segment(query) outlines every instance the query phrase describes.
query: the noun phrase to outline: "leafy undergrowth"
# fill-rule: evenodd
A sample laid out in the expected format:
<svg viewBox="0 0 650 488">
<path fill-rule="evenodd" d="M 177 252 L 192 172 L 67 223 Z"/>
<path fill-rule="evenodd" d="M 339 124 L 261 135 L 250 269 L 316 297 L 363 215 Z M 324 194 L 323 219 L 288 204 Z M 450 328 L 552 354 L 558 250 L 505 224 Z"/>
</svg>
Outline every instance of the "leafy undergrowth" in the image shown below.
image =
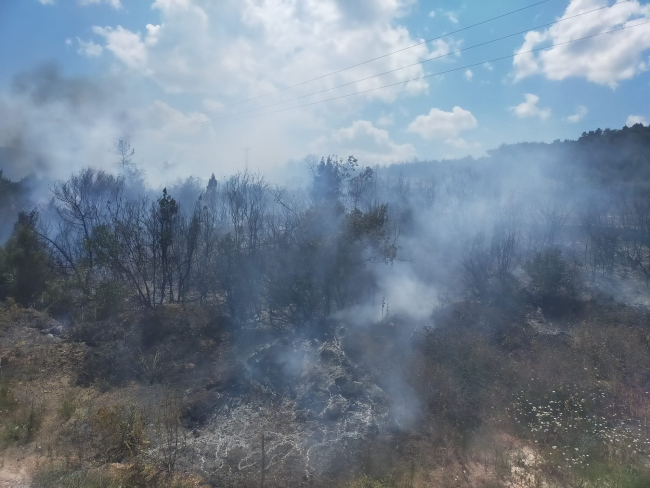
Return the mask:
<svg viewBox="0 0 650 488">
<path fill-rule="evenodd" d="M 437 327 L 418 326 L 392 315 L 369 328 L 343 331 L 332 326 L 333 336 L 317 343 L 299 338 L 284 341 L 276 331 L 250 330 L 244 341 L 217 312 L 199 307 L 164 307 L 152 313 L 129 312 L 111 320 L 71 324 L 59 336 L 49 332 L 57 325 L 44 314 L 11 306 L 3 308 L 0 320 L 0 459 L 37 459 L 30 483 L 16 486 L 57 487 L 111 487 L 261 486 L 272 487 L 311 486 L 361 488 L 475 487 L 495 488 L 536 487 L 616 488 L 650 486 L 650 349 L 648 345 L 647 312 L 611 302 L 593 300 L 582 303 L 553 322 L 520 307 L 503 304 L 458 303 L 440 309 L 433 319 Z"/>
<path fill-rule="evenodd" d="M 126 487 L 143 488 L 198 488 L 205 486 L 200 479 L 186 476 L 176 476 L 164 474 L 140 465 L 123 466 L 118 468 L 106 469 L 86 469 L 63 464 L 49 463 L 37 468 L 32 479 L 32 487 L 37 488 L 124 488 Z"/>
</svg>

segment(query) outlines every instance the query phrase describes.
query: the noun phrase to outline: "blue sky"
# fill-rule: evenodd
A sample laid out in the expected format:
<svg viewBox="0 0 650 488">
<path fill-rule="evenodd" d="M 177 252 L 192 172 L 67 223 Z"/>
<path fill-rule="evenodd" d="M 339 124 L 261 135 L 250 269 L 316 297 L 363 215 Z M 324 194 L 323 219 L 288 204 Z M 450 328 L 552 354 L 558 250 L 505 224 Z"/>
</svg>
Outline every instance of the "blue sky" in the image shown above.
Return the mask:
<svg viewBox="0 0 650 488">
<path fill-rule="evenodd" d="M 19 147 L 26 155 L 23 164 L 5 170 L 15 178 L 33 170 L 60 178 L 89 163 L 110 169 L 114 164 L 113 144 L 122 135 L 132 143 L 152 185 L 192 174 L 202 177 L 229 174 L 244 167 L 244 147 L 250 147 L 251 166 L 267 173 L 308 154 L 354 154 L 363 165 L 386 164 L 398 160 L 478 156 L 502 143 L 573 138 L 598 127 L 617 127 L 650 120 L 650 24 L 562 46 L 565 41 L 650 21 L 650 3 L 634 0 L 615 5 L 613 0 L 551 0 L 521 12 L 292 89 L 236 105 L 232 104 L 278 90 L 526 6 L 537 0 L 458 1 L 404 0 L 7 0 L 0 3 L 0 111 L 6 114 L 0 122 L 0 146 Z M 471 65 L 477 66 L 399 86 L 266 116 L 229 121 L 228 116 L 274 104 L 270 111 Z M 281 102 L 406 65 L 411 68 L 285 104 Z M 523 30 L 530 32 L 431 62 L 427 59 Z M 482 61 L 547 46 L 550 50 L 483 65 Z M 545 29 L 536 26 L 601 8 Z"/>
</svg>

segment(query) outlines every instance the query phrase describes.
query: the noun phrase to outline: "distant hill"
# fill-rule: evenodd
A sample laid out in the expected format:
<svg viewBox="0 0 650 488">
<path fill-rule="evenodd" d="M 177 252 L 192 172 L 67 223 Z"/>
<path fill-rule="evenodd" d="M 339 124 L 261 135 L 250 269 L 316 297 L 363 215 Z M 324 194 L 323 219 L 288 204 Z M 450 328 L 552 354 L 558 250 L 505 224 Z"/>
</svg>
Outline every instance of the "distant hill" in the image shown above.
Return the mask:
<svg viewBox="0 0 650 488">
<path fill-rule="evenodd" d="M 612 183 L 633 183 L 650 187 L 650 127 L 638 124 L 632 127 L 625 127 L 620 130 L 614 129 L 597 130 L 583 133 L 578 140 L 557 140 L 552 143 L 526 142 L 504 145 L 488 151 L 486 156 L 476 159 L 470 157 L 458 160 L 426 161 L 416 161 L 391 165 L 385 171 L 389 174 L 396 175 L 401 173 L 405 177 L 434 177 L 450 167 L 472 167 L 480 171 L 490 171 L 496 176 L 513 178 L 527 176 L 533 170 L 540 175 L 556 178 L 566 175 L 579 176 L 593 183 L 603 184 Z"/>
</svg>

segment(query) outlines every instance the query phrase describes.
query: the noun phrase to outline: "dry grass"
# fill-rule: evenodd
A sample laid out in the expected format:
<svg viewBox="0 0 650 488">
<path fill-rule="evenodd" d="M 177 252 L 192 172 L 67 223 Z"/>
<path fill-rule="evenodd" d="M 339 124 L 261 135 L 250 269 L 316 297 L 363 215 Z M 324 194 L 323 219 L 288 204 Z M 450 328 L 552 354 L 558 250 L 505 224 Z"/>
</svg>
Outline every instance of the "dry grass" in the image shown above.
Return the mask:
<svg viewBox="0 0 650 488">
<path fill-rule="evenodd" d="M 373 331 L 392 335 L 389 341 L 361 331 L 349 336 L 347 353 L 368 359 L 369 369 L 381 377 L 402 368 L 422 412 L 412 431 L 382 432 L 374 439 L 361 440 L 340 454 L 345 463 L 328 478 L 311 477 L 312 486 L 342 486 L 353 488 L 483 487 L 487 488 L 632 487 L 650 486 L 644 462 L 650 454 L 650 397 L 646 394 L 650 359 L 643 313 L 618 305 L 587 302 L 562 325 L 570 333 L 548 337 L 529 330 L 523 313 L 496 306 L 466 304 L 440 314 L 436 329 L 428 329 L 408 354 L 402 353 L 399 331 L 414 328 L 395 319 Z M 90 349 L 82 344 L 53 340 L 28 324 L 48 322 L 41 315 L 19 309 L 2 313 L 0 333 L 0 349 L 5 377 L 0 382 L 0 422 L 7 456 L 20 449 L 40 462 L 34 487 L 200 486 L 200 479 L 177 478 L 178 469 L 194 469 L 189 457 L 193 436 L 184 429 L 182 416 L 188 400 L 143 372 L 138 354 L 155 359 L 155 351 L 178 341 L 189 320 L 177 306 L 163 312 L 166 335 L 146 350 L 136 330 L 126 328 L 111 340 L 132 346 L 134 375 L 125 383 L 76 383 L 87 363 Z M 202 375 L 201 364 L 219 358 L 219 335 L 205 313 L 193 312 L 188 342 L 178 346 L 179 356 L 169 356 L 161 373 L 182 383 Z M 270 473 L 265 488 L 297 486 L 305 480 L 281 480 Z M 256 474 L 237 477 L 242 483 L 259 483 Z M 207 327 L 211 338 L 196 331 Z"/>
</svg>

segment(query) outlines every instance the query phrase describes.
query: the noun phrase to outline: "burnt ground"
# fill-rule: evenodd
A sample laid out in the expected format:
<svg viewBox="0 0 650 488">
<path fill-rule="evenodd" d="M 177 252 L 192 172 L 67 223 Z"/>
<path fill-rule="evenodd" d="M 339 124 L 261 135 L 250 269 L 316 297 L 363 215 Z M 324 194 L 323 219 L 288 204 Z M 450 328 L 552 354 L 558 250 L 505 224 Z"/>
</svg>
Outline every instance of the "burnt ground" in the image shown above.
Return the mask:
<svg viewBox="0 0 650 488">
<path fill-rule="evenodd" d="M 625 304 L 593 285 L 587 288 L 578 306 L 551 315 L 518 299 L 485 303 L 464 301 L 440 306 L 429 320 L 419 322 L 391 315 L 364 327 L 333 320 L 322 331 L 234 325 L 215 308 L 167 306 L 149 314 L 131 310 L 107 321 L 56 320 L 33 310 L 3 307 L 0 334 L 2 377 L 23 410 L 37 403 L 43 410 L 40 428 L 32 438 L 14 441 L 3 435 L 0 486 L 30 486 L 30 473 L 49 462 L 66 459 L 79 470 L 140 465 L 160 466 L 165 453 L 163 432 L 156 427 L 159 405 L 171 396 L 178 401 L 179 441 L 175 449 L 175 472 L 198 475 L 209 486 L 257 486 L 263 473 L 267 486 L 351 486 L 355 479 L 382 480 L 383 486 L 529 486 L 524 483 L 489 484 L 503 474 L 503 463 L 512 463 L 505 476 L 513 479 L 518 458 L 527 470 L 541 472 L 549 486 L 563 486 L 575 472 L 544 469 L 549 443 L 560 443 L 560 437 L 538 439 L 516 421 L 512 410 L 523 394 L 533 403 L 568 390 L 601 400 L 589 405 L 590 412 L 624 427 L 648 417 L 650 380 L 649 313 L 642 303 Z M 98 415 L 124 405 L 135 405 L 147 439 L 138 449 L 109 459 L 101 455 L 112 438 L 98 428 Z M 68 397 L 75 401 L 69 418 L 61 417 L 62 406 Z M 612 450 L 608 459 L 618 459 Z"/>
</svg>

